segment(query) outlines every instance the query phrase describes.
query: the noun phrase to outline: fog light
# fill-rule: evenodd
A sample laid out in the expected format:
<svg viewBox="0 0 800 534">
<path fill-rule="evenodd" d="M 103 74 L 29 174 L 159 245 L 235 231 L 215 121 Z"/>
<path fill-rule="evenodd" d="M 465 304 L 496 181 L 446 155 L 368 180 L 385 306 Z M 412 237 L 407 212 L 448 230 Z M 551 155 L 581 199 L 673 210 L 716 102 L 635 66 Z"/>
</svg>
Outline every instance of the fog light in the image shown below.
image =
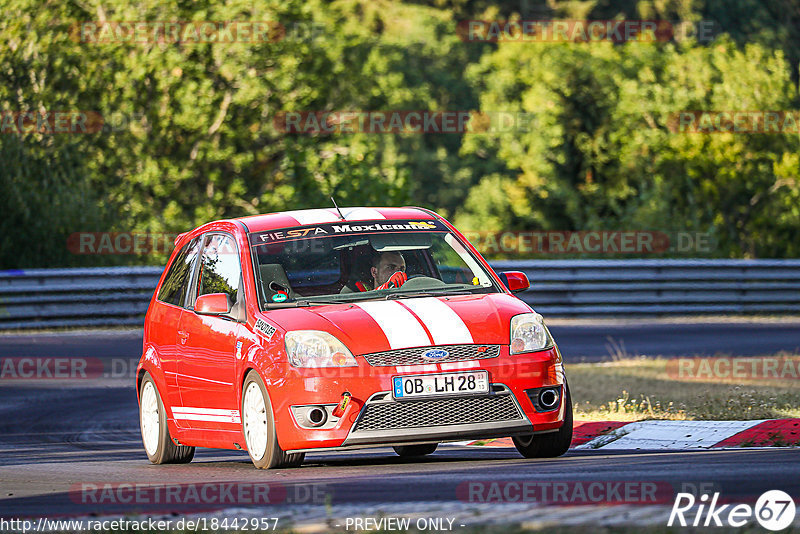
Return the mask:
<svg viewBox="0 0 800 534">
<path fill-rule="evenodd" d="M 546 410 L 550 410 L 557 406 L 559 399 L 559 394 L 557 390 L 550 388 L 545 388 L 547 389 L 542 389 L 539 395 L 539 405 Z"/>
<path fill-rule="evenodd" d="M 312 428 L 329 428 L 336 420 L 336 418 L 331 418 L 330 413 L 333 408 L 329 405 L 308 405 L 304 406 L 292 406 L 291 409 L 298 424 L 303 428 L 311 429 Z"/>
<path fill-rule="evenodd" d="M 306 412 L 305 417 L 307 422 L 312 426 L 317 427 L 322 426 L 326 422 L 327 418 L 327 414 L 325 410 L 320 407 L 313 406 L 309 408 Z"/>
<path fill-rule="evenodd" d="M 538 412 L 548 412 L 556 410 L 560 407 L 561 393 L 561 388 L 564 386 L 546 386 L 546 387 L 524 390 L 533 405 L 534 409 Z"/>
</svg>

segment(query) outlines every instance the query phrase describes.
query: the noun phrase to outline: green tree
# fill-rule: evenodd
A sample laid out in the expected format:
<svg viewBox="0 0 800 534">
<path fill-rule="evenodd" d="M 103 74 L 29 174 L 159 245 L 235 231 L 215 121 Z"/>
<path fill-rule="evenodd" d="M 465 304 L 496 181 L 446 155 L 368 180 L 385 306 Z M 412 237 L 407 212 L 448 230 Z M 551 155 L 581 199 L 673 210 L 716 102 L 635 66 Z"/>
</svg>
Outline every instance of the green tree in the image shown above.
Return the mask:
<svg viewBox="0 0 800 534">
<path fill-rule="evenodd" d="M 521 48 L 513 43 L 502 45 L 469 72 L 481 92 L 483 109 L 507 108 L 539 114 L 538 129 L 521 137 L 495 136 L 492 149 L 508 165 L 508 172 L 489 176 L 473 191 L 456 222 L 476 228 L 595 229 L 651 229 L 707 231 L 718 239 L 718 256 L 778 256 L 797 253 L 796 240 L 800 219 L 794 204 L 798 195 L 797 167 L 798 137 L 794 135 L 700 134 L 672 133 L 668 127 L 671 115 L 684 110 L 790 110 L 795 100 L 790 68 L 782 55 L 753 44 L 743 49 L 724 39 L 709 47 L 629 43 L 621 47 L 605 43 L 586 46 L 563 44 L 540 44 Z M 473 153 L 479 147 L 467 140 L 463 150 Z M 489 213 L 481 207 L 491 197 Z"/>
</svg>

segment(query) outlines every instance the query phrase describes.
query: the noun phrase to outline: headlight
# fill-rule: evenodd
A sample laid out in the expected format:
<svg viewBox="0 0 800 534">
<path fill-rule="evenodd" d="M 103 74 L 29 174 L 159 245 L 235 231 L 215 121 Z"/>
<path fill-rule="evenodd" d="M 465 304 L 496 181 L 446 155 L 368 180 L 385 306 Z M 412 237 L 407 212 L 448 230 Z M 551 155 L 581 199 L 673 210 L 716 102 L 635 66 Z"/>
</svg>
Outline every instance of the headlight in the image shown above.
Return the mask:
<svg viewBox="0 0 800 534">
<path fill-rule="evenodd" d="M 552 345 L 552 341 L 546 327 L 543 322 L 542 316 L 537 313 L 527 313 L 514 316 L 511 321 L 510 332 L 510 354 L 517 354 L 542 350 Z"/>
<path fill-rule="evenodd" d="M 301 330 L 288 332 L 285 337 L 285 343 L 288 357 L 291 364 L 296 367 L 310 368 L 329 367 L 348 367 L 357 366 L 357 362 L 347 347 L 333 335 L 323 331 Z"/>
</svg>

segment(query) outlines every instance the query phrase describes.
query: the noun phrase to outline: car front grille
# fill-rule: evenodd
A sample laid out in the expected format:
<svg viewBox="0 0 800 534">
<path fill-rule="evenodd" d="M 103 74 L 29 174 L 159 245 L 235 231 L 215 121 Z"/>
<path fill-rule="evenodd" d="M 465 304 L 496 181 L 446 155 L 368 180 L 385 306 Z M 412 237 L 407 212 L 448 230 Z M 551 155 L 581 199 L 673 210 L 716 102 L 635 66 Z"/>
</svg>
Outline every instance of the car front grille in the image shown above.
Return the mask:
<svg viewBox="0 0 800 534">
<path fill-rule="evenodd" d="M 515 421 L 524 419 L 511 393 L 507 391 L 503 393 L 480 396 L 473 396 L 395 401 L 388 395 L 383 399 L 370 401 L 363 407 L 363 412 L 352 433 L 374 431 L 455 425 L 463 425 L 498 422 Z"/>
<path fill-rule="evenodd" d="M 467 345 L 449 345 L 392 350 L 383 352 L 368 354 L 363 357 L 371 366 L 389 366 L 426 364 L 494 358 L 500 355 L 500 345 L 489 345 L 469 344 Z M 423 358 L 423 354 L 432 349 L 439 349 L 449 352 L 446 357 L 436 360 L 430 360 Z"/>
</svg>

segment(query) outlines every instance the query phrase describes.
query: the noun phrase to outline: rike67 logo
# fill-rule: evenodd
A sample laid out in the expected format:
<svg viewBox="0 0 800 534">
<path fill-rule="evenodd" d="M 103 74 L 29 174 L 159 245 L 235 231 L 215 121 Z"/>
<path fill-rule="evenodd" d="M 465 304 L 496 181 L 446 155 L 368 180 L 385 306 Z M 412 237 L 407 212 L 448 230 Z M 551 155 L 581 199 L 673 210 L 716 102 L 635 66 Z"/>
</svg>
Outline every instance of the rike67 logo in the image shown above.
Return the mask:
<svg viewBox="0 0 800 534">
<path fill-rule="evenodd" d="M 748 504 L 719 504 L 720 493 L 716 492 L 710 499 L 708 494 L 704 494 L 698 499 L 690 493 L 678 493 L 668 520 L 667 526 L 679 525 L 684 527 L 688 526 L 699 527 L 720 526 L 741 527 L 749 523 L 754 519 L 765 529 L 773 531 L 783 530 L 793 523 L 796 512 L 794 500 L 785 492 L 778 490 L 771 490 L 762 494 L 756 502 L 754 507 Z"/>
</svg>

